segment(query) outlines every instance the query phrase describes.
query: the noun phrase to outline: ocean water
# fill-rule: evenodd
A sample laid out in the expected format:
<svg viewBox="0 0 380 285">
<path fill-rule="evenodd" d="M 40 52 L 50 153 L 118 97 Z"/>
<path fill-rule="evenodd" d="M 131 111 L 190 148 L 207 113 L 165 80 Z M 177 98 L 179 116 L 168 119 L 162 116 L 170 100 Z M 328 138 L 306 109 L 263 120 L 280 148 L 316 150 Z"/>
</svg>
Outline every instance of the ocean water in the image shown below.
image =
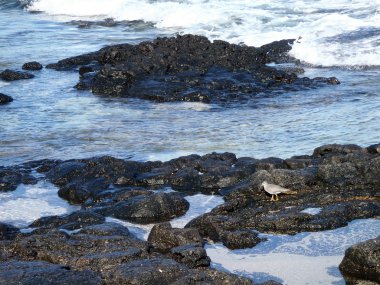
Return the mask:
<svg viewBox="0 0 380 285">
<path fill-rule="evenodd" d="M 226 106 L 198 103 L 157 103 L 132 99 L 114 99 L 97 97 L 86 91 L 78 91 L 72 87 L 78 82 L 78 74 L 45 69 L 35 72 L 35 79 L 8 83 L 0 80 L 0 92 L 12 96 L 15 100 L 10 104 L 0 106 L 0 165 L 11 165 L 44 158 L 68 159 L 107 155 L 137 160 L 168 160 L 182 155 L 229 151 L 241 156 L 261 158 L 273 156 L 285 158 L 295 155 L 310 154 L 314 148 L 326 143 L 352 143 L 364 146 L 380 142 L 380 0 L 338 0 L 333 2 L 325 0 L 276 0 L 272 1 L 212 0 L 0 0 L 0 71 L 8 68 L 20 70 L 23 63 L 35 60 L 45 65 L 67 57 L 97 50 L 107 45 L 122 43 L 137 43 L 163 36 L 191 33 L 242 44 L 258 46 L 277 40 L 289 38 L 298 39 L 290 53 L 302 61 L 305 72 L 304 76 L 335 76 L 341 81 L 340 85 L 276 95 L 260 95 L 243 104 L 231 104 Z M 289 258 L 309 265 L 302 271 L 307 276 L 315 276 L 319 272 L 323 284 L 343 281 L 336 269 L 343 255 L 343 250 L 332 253 L 322 250 L 313 264 L 305 246 L 300 245 L 301 252 L 295 252 L 284 246 L 281 252 L 276 252 L 277 245 L 272 243 L 271 252 L 260 247 L 253 252 L 231 252 L 217 245 L 208 249 L 214 265 L 252 278 L 257 281 L 276 276 L 288 284 L 304 284 L 291 271 L 277 272 L 267 267 L 277 258 Z M 40 183 L 34 186 L 21 186 L 14 192 L 0 194 L 0 220 L 22 227 L 40 216 L 68 213 L 76 209 L 56 197 L 57 188 L 47 183 Z M 171 221 L 176 226 L 183 226 L 185 220 L 210 210 L 212 206 L 222 202 L 214 197 L 196 197 L 189 198 L 192 209 L 183 220 Z M 379 221 L 368 220 L 361 222 L 372 231 L 363 230 L 362 223 L 350 225 L 346 230 L 357 229 L 359 233 L 346 240 L 345 247 L 373 237 L 379 226 Z M 333 238 L 321 240 L 332 246 L 345 234 L 333 231 L 325 234 Z M 144 237 L 149 231 L 149 227 L 127 225 Z M 310 233 L 309 245 L 318 252 L 318 241 Z M 258 267 L 251 267 L 242 262 L 254 256 Z M 227 262 L 232 255 L 237 262 L 238 269 Z M 108 26 L 100 23 L 105 19 L 114 19 L 107 20 Z M 198 208 L 200 201 L 208 203 Z"/>
</svg>

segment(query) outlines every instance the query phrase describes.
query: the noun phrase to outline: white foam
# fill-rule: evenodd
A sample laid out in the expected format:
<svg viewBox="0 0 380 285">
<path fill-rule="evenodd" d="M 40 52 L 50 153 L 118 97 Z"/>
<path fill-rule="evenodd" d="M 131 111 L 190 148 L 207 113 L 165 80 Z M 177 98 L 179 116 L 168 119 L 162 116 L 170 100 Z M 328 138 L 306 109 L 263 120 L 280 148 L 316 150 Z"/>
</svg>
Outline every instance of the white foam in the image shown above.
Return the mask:
<svg viewBox="0 0 380 285">
<path fill-rule="evenodd" d="M 111 17 L 117 20 L 142 20 L 155 23 L 156 28 L 174 32 L 201 34 L 213 39 L 221 39 L 236 43 L 242 42 L 246 44 L 258 46 L 280 39 L 302 37 L 301 41 L 295 45 L 292 54 L 298 58 L 312 64 L 328 66 L 337 65 L 380 65 L 379 33 L 380 25 L 380 0 L 340 0 L 332 2 L 327 0 L 305 1 L 290 1 L 278 0 L 269 2 L 262 0 L 256 1 L 234 0 L 212 0 L 208 1 L 196 0 L 174 1 L 162 0 L 158 1 L 138 0 L 40 0 L 32 3 L 28 10 L 33 11 L 43 11 L 49 14 L 62 16 L 54 19 L 68 20 L 72 17 L 82 17 L 89 19 Z M 356 31 L 356 35 L 347 35 Z"/>
<path fill-rule="evenodd" d="M 213 208 L 225 202 L 221 196 L 213 195 L 196 194 L 196 195 L 184 197 L 190 203 L 190 207 L 184 216 L 179 217 L 172 220 L 171 223 L 172 227 L 178 228 L 182 228 L 189 222 L 193 219 L 205 213 L 210 212 Z"/>
<path fill-rule="evenodd" d="M 173 228 L 183 228 L 188 222 L 197 217 L 212 210 L 215 207 L 223 203 L 223 198 L 219 196 L 213 195 L 196 194 L 196 195 L 184 197 L 190 203 L 190 207 L 186 214 L 180 217 L 174 219 L 170 222 Z M 111 222 L 115 222 L 120 224 L 128 228 L 130 232 L 136 235 L 139 239 L 147 240 L 150 232 L 154 224 L 140 225 L 142 224 L 136 224 L 109 217 L 107 217 L 107 221 Z"/>
<path fill-rule="evenodd" d="M 251 278 L 257 282 L 262 282 L 266 280 L 273 279 L 286 284 L 344 284 L 338 269 L 338 266 L 344 255 L 344 251 L 351 245 L 373 238 L 377 237 L 380 230 L 380 220 L 369 219 L 371 220 L 357 220 L 352 222 L 346 227 L 328 231 L 309 233 L 301 233 L 293 236 L 283 235 L 262 235 L 268 238 L 268 242 L 263 242 L 251 249 L 237 250 L 229 250 L 220 244 L 208 245 L 206 249 L 212 261 L 214 267 Z"/>
<path fill-rule="evenodd" d="M 0 79 L 0 87 L 3 87 L 9 85 L 9 83 L 4 81 L 1 81 Z"/>
<path fill-rule="evenodd" d="M 307 208 L 303 210 L 302 209 L 301 213 L 304 213 L 312 215 L 316 215 L 320 213 L 322 209 L 323 208 Z"/>
<path fill-rule="evenodd" d="M 0 193 L 0 221 L 20 227 L 24 227 L 40 217 L 54 215 L 60 215 L 69 213 L 79 209 L 80 207 L 71 205 L 58 197 L 57 193 L 58 189 L 51 183 L 45 181 L 41 181 L 34 185 L 19 185 L 16 190 L 12 192 Z"/>
</svg>

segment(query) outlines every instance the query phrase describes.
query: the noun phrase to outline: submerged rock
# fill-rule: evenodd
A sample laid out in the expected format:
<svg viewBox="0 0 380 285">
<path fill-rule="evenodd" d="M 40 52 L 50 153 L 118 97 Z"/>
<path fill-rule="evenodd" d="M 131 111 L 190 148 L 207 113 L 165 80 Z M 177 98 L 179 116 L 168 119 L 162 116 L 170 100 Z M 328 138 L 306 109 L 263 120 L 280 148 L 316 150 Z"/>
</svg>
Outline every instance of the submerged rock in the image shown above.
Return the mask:
<svg viewBox="0 0 380 285">
<path fill-rule="evenodd" d="M 377 238 L 360 243 L 355 245 L 351 247 L 346 250 L 345 255 L 339 267 L 339 268 L 347 282 L 347 284 L 372 284 L 371 282 L 375 282 L 373 284 L 377 284 L 380 283 L 380 235 Z"/>
<path fill-rule="evenodd" d="M 7 69 L 0 73 L 0 79 L 4 80 L 5 81 L 12 81 L 25 79 L 29 79 L 34 78 L 34 75 L 26 72 L 16 71 L 15 71 Z"/>
<path fill-rule="evenodd" d="M 32 62 L 28 62 L 23 64 L 22 69 L 27 70 L 41 70 L 43 68 L 42 64 L 38 63 L 40 62 L 33 61 Z"/>
<path fill-rule="evenodd" d="M 13 98 L 10 96 L 0 93 L 0 105 L 9 103 L 13 101 Z"/>
<path fill-rule="evenodd" d="M 62 60 L 47 67 L 59 70 L 66 70 L 72 68 L 80 68 L 80 81 L 77 85 L 77 89 L 90 89 L 96 95 L 119 97 L 130 97 L 156 101 L 160 102 L 185 101 L 210 103 L 245 102 L 259 93 L 280 93 L 331 84 L 340 84 L 336 78 L 300 78 L 294 73 L 267 66 L 267 63 L 275 62 L 280 63 L 297 61 L 288 54 L 294 40 L 283 40 L 271 43 L 258 48 L 232 44 L 218 40 L 211 42 L 206 37 L 191 35 L 186 35 L 169 38 L 159 38 L 151 42 L 143 42 L 137 45 L 123 44 L 106 47 L 98 51 Z M 85 66 L 91 66 L 92 73 L 83 77 Z"/>
</svg>

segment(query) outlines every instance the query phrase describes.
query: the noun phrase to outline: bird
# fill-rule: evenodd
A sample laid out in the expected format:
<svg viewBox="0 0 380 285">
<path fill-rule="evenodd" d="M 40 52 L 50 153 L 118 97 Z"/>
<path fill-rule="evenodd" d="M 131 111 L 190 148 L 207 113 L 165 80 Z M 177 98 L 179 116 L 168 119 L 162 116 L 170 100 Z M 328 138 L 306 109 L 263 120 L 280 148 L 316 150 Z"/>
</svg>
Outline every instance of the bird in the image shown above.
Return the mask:
<svg viewBox="0 0 380 285">
<path fill-rule="evenodd" d="M 286 188 L 284 188 L 278 185 L 267 183 L 269 182 L 265 181 L 263 183 L 262 181 L 261 187 L 263 187 L 266 192 L 272 195 L 270 202 L 271 201 L 279 201 L 278 194 L 282 193 L 287 194 L 297 194 L 297 192 Z"/>
</svg>

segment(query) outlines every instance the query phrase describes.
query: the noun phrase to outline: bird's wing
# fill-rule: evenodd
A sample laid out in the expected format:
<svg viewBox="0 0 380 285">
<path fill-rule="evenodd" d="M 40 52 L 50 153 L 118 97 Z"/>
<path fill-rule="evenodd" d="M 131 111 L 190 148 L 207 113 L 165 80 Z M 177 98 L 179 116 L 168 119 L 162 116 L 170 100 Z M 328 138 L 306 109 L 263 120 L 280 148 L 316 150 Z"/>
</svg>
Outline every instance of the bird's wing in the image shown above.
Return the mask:
<svg viewBox="0 0 380 285">
<path fill-rule="evenodd" d="M 282 187 L 278 185 L 273 184 L 269 184 L 271 189 L 271 192 L 282 193 L 291 192 L 292 190 Z"/>
</svg>

